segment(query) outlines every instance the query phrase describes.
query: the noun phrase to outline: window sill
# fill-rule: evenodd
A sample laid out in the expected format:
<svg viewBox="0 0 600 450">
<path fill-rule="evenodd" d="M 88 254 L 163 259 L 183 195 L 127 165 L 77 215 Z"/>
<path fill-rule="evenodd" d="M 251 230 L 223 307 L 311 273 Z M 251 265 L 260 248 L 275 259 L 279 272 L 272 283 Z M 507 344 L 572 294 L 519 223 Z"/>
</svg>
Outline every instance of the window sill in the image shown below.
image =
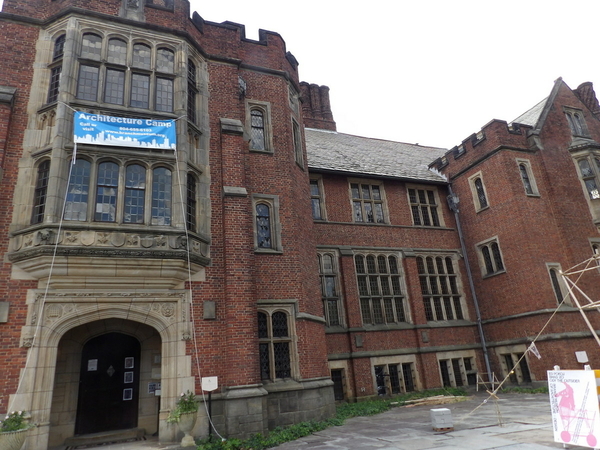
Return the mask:
<svg viewBox="0 0 600 450">
<path fill-rule="evenodd" d="M 506 273 L 506 270 L 501 270 L 503 271 L 499 271 L 491 273 L 485 274 L 483 275 L 483 279 L 485 279 L 493 277 L 497 275 L 500 275 Z"/>
<path fill-rule="evenodd" d="M 487 206 L 482 208 L 476 209 L 476 213 L 479 213 L 487 210 L 491 208 L 490 207 L 489 205 Z"/>
<path fill-rule="evenodd" d="M 250 148 L 249 150 L 251 153 L 264 154 L 269 155 L 273 155 L 274 153 L 274 151 L 269 149 L 263 150 Z"/>
<path fill-rule="evenodd" d="M 272 254 L 276 255 L 283 254 L 283 250 L 268 249 L 256 248 L 255 248 L 254 252 L 258 254 Z"/>
</svg>

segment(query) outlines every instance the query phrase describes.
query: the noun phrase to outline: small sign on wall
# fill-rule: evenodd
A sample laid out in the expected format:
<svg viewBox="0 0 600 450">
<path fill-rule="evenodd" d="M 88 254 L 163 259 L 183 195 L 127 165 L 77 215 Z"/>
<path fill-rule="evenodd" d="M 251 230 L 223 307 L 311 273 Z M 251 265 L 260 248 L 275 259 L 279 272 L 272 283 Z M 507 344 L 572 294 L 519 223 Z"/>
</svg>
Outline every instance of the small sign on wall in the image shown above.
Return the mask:
<svg viewBox="0 0 600 450">
<path fill-rule="evenodd" d="M 90 371 L 97 371 L 98 365 L 98 359 L 90 359 L 89 361 L 88 359 L 87 370 Z"/>
</svg>

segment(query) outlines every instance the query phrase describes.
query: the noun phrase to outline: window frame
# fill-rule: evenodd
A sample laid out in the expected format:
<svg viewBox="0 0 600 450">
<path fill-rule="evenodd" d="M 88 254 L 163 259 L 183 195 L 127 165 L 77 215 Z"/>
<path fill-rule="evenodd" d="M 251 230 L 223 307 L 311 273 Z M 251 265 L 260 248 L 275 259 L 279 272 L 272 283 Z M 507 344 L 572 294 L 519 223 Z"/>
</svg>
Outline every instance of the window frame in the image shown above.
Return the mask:
<svg viewBox="0 0 600 450">
<path fill-rule="evenodd" d="M 445 224 L 443 216 L 443 210 L 441 206 L 438 189 L 435 187 L 409 184 L 406 187 L 407 200 L 411 210 L 412 226 L 440 228 L 445 227 Z M 425 192 L 426 200 L 432 200 L 428 195 L 433 195 L 434 204 L 428 203 L 422 203 L 420 198 L 419 191 Z M 430 224 L 425 224 L 423 208 L 427 208 L 427 217 Z M 415 191 L 415 196 L 416 202 L 413 202 L 411 198 L 411 191 Z M 415 216 L 415 208 L 418 214 L 418 220 L 422 223 L 416 223 Z M 431 212 L 435 210 L 435 214 Z M 437 220 L 437 226 L 435 223 Z"/>
<path fill-rule="evenodd" d="M 526 196 L 531 197 L 538 197 L 540 196 L 536 181 L 533 172 L 530 160 L 520 158 L 516 158 L 517 168 L 519 172 L 519 176 L 521 179 Z M 532 192 L 528 192 L 527 185 L 528 181 L 531 191 Z M 525 181 L 523 170 L 527 179 Z"/>
<path fill-rule="evenodd" d="M 327 221 L 326 206 L 325 197 L 325 193 L 323 185 L 323 177 L 315 175 L 311 175 L 309 182 L 311 198 L 311 207 L 312 217 L 314 221 Z M 319 207 L 320 217 L 315 219 L 315 201 L 318 201 Z M 318 194 L 314 194 L 311 186 L 316 185 L 318 190 Z"/>
<path fill-rule="evenodd" d="M 386 371 L 383 380 L 386 392 L 379 395 L 394 395 L 418 391 L 422 389 L 418 368 L 415 355 L 407 355 L 405 356 L 377 357 L 372 357 L 370 362 L 371 370 L 371 374 L 373 382 L 373 388 L 375 393 L 380 393 L 380 384 L 377 378 L 377 367 L 384 366 Z M 394 390 L 394 381 L 391 375 L 390 367 L 396 367 L 398 378 L 398 388 Z M 410 370 L 411 378 L 410 382 L 407 382 L 405 370 L 408 366 Z"/>
<path fill-rule="evenodd" d="M 578 137 L 589 138 L 590 136 L 589 132 L 583 111 L 579 109 L 565 106 L 563 106 L 563 110 L 569 128 L 573 137 Z"/>
<path fill-rule="evenodd" d="M 60 92 L 60 83 L 62 75 L 62 69 L 64 57 L 64 50 L 66 42 L 66 33 L 61 30 L 53 40 L 53 47 L 52 60 L 48 66 L 50 72 L 48 90 L 46 98 L 46 103 L 49 104 L 57 102 Z"/>
<path fill-rule="evenodd" d="M 454 387 L 477 386 L 477 360 L 475 352 L 470 350 L 465 351 L 447 352 L 441 352 L 436 354 L 438 373 L 440 377 L 441 387 Z M 447 385 L 442 368 L 443 361 L 446 365 L 449 384 Z M 456 370 L 458 364 L 460 377 L 457 377 Z M 465 364 L 466 359 L 469 363 Z M 469 365 L 471 368 L 467 369 Z"/>
<path fill-rule="evenodd" d="M 404 325 L 412 323 L 406 279 L 402 262 L 401 254 L 393 252 L 362 251 L 354 253 L 353 258 L 355 273 L 355 279 L 358 297 L 361 320 L 362 325 L 368 327 L 384 327 Z M 390 257 L 396 259 L 396 273 L 392 270 Z M 385 272 L 381 272 L 380 257 L 385 259 Z M 369 268 L 369 257 L 373 258 L 373 264 L 374 272 Z M 362 258 L 363 269 L 359 272 L 358 258 Z M 396 287 L 394 284 L 394 278 L 398 278 Z M 387 286 L 388 292 L 385 292 L 384 286 Z M 393 320 L 389 320 L 390 311 Z M 381 322 L 376 318 L 381 316 Z"/>
<path fill-rule="evenodd" d="M 36 174 L 35 183 L 33 186 L 33 197 L 30 221 L 31 225 L 42 223 L 44 222 L 46 209 L 48 200 L 48 187 L 50 179 L 51 161 L 49 158 L 44 158 L 36 162 Z"/>
<path fill-rule="evenodd" d="M 425 314 L 427 322 L 440 322 L 464 320 L 468 320 L 468 310 L 458 264 L 458 254 L 435 254 L 415 254 Z M 451 272 L 447 266 L 450 262 Z"/>
<path fill-rule="evenodd" d="M 500 246 L 498 236 L 493 237 L 475 244 L 476 252 L 478 256 L 482 277 L 486 278 L 504 273 L 506 272 L 506 264 Z M 498 259 L 500 262 L 502 267 L 498 268 Z M 487 253 L 483 250 L 487 249 Z"/>
<path fill-rule="evenodd" d="M 176 78 L 180 75 L 176 69 L 178 65 L 178 54 L 174 44 L 159 41 L 155 42 L 97 30 L 81 30 L 81 44 L 76 58 L 77 66 L 77 76 L 74 96 L 79 101 L 121 106 L 127 108 L 134 108 L 155 111 L 162 114 L 174 114 L 175 110 L 176 84 Z M 87 35 L 92 35 L 100 37 L 101 52 L 97 55 L 92 53 L 84 54 L 83 38 Z M 125 42 L 125 56 L 118 60 L 111 56 L 110 46 L 113 41 Z M 159 65 L 159 54 L 164 49 L 172 54 L 172 71 Z M 149 55 L 141 65 L 136 59 L 134 48 L 143 48 L 148 49 Z M 119 82 L 113 77 L 109 77 L 110 73 L 120 73 Z M 86 79 L 81 76 L 86 70 L 89 74 L 86 86 Z M 161 86 L 170 86 L 170 90 L 161 90 Z M 158 101 L 164 97 L 166 102 Z"/>
<path fill-rule="evenodd" d="M 560 275 L 560 273 L 562 270 L 560 263 L 545 263 L 547 271 L 550 280 L 550 284 L 555 299 L 558 305 L 564 304 L 567 305 L 571 305 L 571 302 L 569 298 L 569 291 L 564 281 Z"/>
<path fill-rule="evenodd" d="M 323 312 L 327 327 L 345 327 L 342 293 L 339 272 L 339 255 L 336 251 L 330 250 L 321 250 L 317 253 L 321 291 L 321 296 L 323 304 Z M 328 292 L 326 278 L 333 278 L 333 295 L 327 295 Z M 324 257 L 331 257 L 331 271 L 326 271 L 324 263 Z M 337 321 L 332 319 L 332 309 L 330 309 L 331 303 L 335 303 L 334 309 Z"/>
<path fill-rule="evenodd" d="M 526 345 L 515 345 L 511 346 L 506 346 L 498 347 L 494 350 L 497 355 L 503 377 L 508 377 L 513 385 L 516 378 L 516 385 L 528 384 L 536 380 L 534 374 L 531 370 L 528 358 L 528 349 Z M 524 355 L 523 362 L 524 360 L 530 379 L 531 380 L 526 380 L 526 378 L 523 374 L 523 366 L 522 362 L 515 366 L 515 363 L 520 359 L 521 355 Z M 506 360 L 507 355 L 511 357 L 511 367 L 508 367 Z M 514 366 L 514 374 L 511 373 Z M 515 378 L 511 377 L 512 374 Z"/>
<path fill-rule="evenodd" d="M 474 207 L 476 212 L 480 212 L 490 208 L 490 202 L 485 183 L 483 179 L 482 172 L 480 171 L 475 174 L 470 176 L 468 180 L 472 195 L 473 199 Z M 482 204 L 482 196 L 485 201 L 485 205 Z"/>
<path fill-rule="evenodd" d="M 578 176 L 587 200 L 593 202 L 600 199 L 600 156 L 592 152 L 589 152 L 574 158 L 574 160 Z M 585 161 L 588 166 L 590 171 L 589 175 L 585 175 L 580 164 Z M 594 189 L 589 189 L 593 186 L 587 184 L 589 181 L 593 182 Z"/>
<path fill-rule="evenodd" d="M 271 104 L 268 102 L 253 100 L 246 100 L 246 130 L 250 138 L 249 143 L 249 149 L 251 152 L 272 154 L 274 152 L 273 143 L 271 113 Z M 263 121 L 263 132 L 264 148 L 253 148 L 252 129 L 252 111 L 259 111 L 262 113 Z"/>
<path fill-rule="evenodd" d="M 348 192 L 352 218 L 352 223 L 366 225 L 385 225 L 389 224 L 389 212 L 387 206 L 387 201 L 383 181 L 367 179 L 348 178 Z M 373 221 L 363 220 L 357 220 L 355 213 L 355 203 L 360 203 L 361 207 L 361 218 L 369 217 L 365 204 L 370 204 L 373 212 Z M 375 218 L 375 210 L 374 205 L 378 204 L 381 204 L 382 220 L 378 222 Z M 368 185 L 370 198 L 363 198 L 363 187 Z M 374 199 L 372 194 L 374 186 L 378 188 L 380 199 Z M 358 191 L 359 197 L 354 198 L 353 191 L 353 185 L 358 185 Z"/>
<path fill-rule="evenodd" d="M 273 383 L 287 380 L 288 379 L 298 379 L 299 375 L 297 348 L 297 337 L 295 323 L 295 319 L 297 307 L 297 303 L 283 300 L 272 300 L 258 299 L 257 322 L 260 313 L 264 314 L 268 317 L 267 324 L 267 329 L 269 333 L 267 337 L 261 337 L 258 328 L 258 322 L 257 327 L 259 353 L 259 377 L 263 383 Z M 276 377 L 276 367 L 274 355 L 274 343 L 288 343 L 290 372 L 290 377 Z M 277 313 L 282 313 L 286 314 L 288 336 L 280 337 L 273 336 L 272 330 L 273 325 L 272 316 Z M 269 378 L 263 378 L 262 361 L 260 348 L 261 344 L 267 344 L 269 349 Z"/>
<path fill-rule="evenodd" d="M 279 217 L 279 196 L 275 195 L 259 194 L 252 194 L 252 209 L 254 240 L 254 251 L 257 253 L 275 253 L 279 254 L 283 252 L 281 237 L 281 225 Z M 257 219 L 257 205 L 264 205 L 269 208 L 271 247 L 263 247 L 259 246 L 259 233 Z"/>
<path fill-rule="evenodd" d="M 85 208 L 85 218 L 81 219 L 75 218 L 68 218 L 66 214 L 75 214 L 65 206 L 63 219 L 73 223 L 77 222 L 84 223 L 96 223 L 133 225 L 155 227 L 170 227 L 173 223 L 173 194 L 175 186 L 174 168 L 172 164 L 162 161 L 147 162 L 134 158 L 122 160 L 107 156 L 94 159 L 85 154 L 81 154 L 77 157 L 76 164 L 80 161 L 85 161 L 90 165 L 87 180 L 87 204 Z M 143 168 L 145 172 L 143 214 L 143 222 L 125 222 L 126 194 L 126 174 L 128 167 L 139 166 Z M 106 185 L 106 187 L 116 189 L 114 212 L 114 220 L 97 220 L 99 206 L 107 203 L 98 203 L 99 171 L 100 166 L 105 163 L 111 163 L 116 165 L 116 186 Z M 157 170 L 162 168 L 167 169 L 170 173 L 171 182 L 170 191 L 170 199 L 158 199 L 154 197 L 155 192 L 154 188 L 157 181 Z M 157 224 L 154 215 L 154 206 L 156 199 L 161 203 L 169 204 L 170 216 L 165 220 L 169 223 Z M 71 176 L 66 185 L 66 195 L 68 200 L 72 184 L 73 177 L 78 175 L 72 172 Z M 85 202 L 79 201 L 71 204 L 81 204 Z M 80 187 L 85 188 L 84 183 Z M 80 216 L 83 211 L 79 211 Z"/>
<path fill-rule="evenodd" d="M 296 164 L 304 170 L 304 154 L 302 134 L 301 128 L 298 122 L 292 117 L 292 137 L 295 160 Z"/>
</svg>

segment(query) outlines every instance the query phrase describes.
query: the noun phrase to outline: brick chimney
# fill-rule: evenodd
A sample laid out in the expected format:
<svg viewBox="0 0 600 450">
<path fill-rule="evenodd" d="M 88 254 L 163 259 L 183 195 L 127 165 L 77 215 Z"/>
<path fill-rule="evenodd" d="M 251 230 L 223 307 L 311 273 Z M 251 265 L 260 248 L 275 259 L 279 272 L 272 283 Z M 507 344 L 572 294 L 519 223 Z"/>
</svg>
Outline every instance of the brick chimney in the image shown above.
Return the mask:
<svg viewBox="0 0 600 450">
<path fill-rule="evenodd" d="M 329 87 L 325 86 L 319 86 L 316 84 L 310 84 L 306 82 L 301 82 L 300 85 L 301 90 L 302 110 L 304 123 L 306 127 L 311 128 L 322 129 L 336 131 L 336 126 L 331 109 L 329 94 Z"/>
<path fill-rule="evenodd" d="M 600 105 L 598 99 L 594 90 L 592 82 L 585 82 L 580 85 L 574 91 L 579 98 L 590 110 L 596 117 L 600 119 Z"/>
</svg>

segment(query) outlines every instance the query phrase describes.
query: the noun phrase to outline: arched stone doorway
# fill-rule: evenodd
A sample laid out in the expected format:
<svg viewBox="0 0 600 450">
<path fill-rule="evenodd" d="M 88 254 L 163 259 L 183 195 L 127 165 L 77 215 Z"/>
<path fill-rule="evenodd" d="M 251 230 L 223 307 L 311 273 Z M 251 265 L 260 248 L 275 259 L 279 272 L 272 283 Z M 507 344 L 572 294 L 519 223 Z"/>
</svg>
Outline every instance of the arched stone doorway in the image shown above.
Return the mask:
<svg viewBox="0 0 600 450">
<path fill-rule="evenodd" d="M 27 326 L 22 329 L 22 345 L 30 349 L 18 394 L 12 396 L 14 408 L 31 411 L 33 420 L 40 425 L 27 437 L 27 450 L 45 450 L 50 447 L 63 445 L 65 439 L 75 436 L 79 385 L 84 345 L 92 339 L 110 333 L 119 333 L 136 339 L 140 345 L 139 402 L 137 410 L 137 426 L 152 434 L 158 430 L 159 442 L 175 442 L 177 429 L 165 423 L 169 410 L 176 402 L 180 391 L 194 388 L 194 378 L 191 374 L 191 357 L 186 354 L 186 341 L 190 335 L 188 292 L 175 290 L 147 292 L 49 292 L 46 296 L 40 291 L 31 290 L 30 294 Z M 156 397 L 152 391 L 161 382 L 161 397 Z"/>
</svg>

